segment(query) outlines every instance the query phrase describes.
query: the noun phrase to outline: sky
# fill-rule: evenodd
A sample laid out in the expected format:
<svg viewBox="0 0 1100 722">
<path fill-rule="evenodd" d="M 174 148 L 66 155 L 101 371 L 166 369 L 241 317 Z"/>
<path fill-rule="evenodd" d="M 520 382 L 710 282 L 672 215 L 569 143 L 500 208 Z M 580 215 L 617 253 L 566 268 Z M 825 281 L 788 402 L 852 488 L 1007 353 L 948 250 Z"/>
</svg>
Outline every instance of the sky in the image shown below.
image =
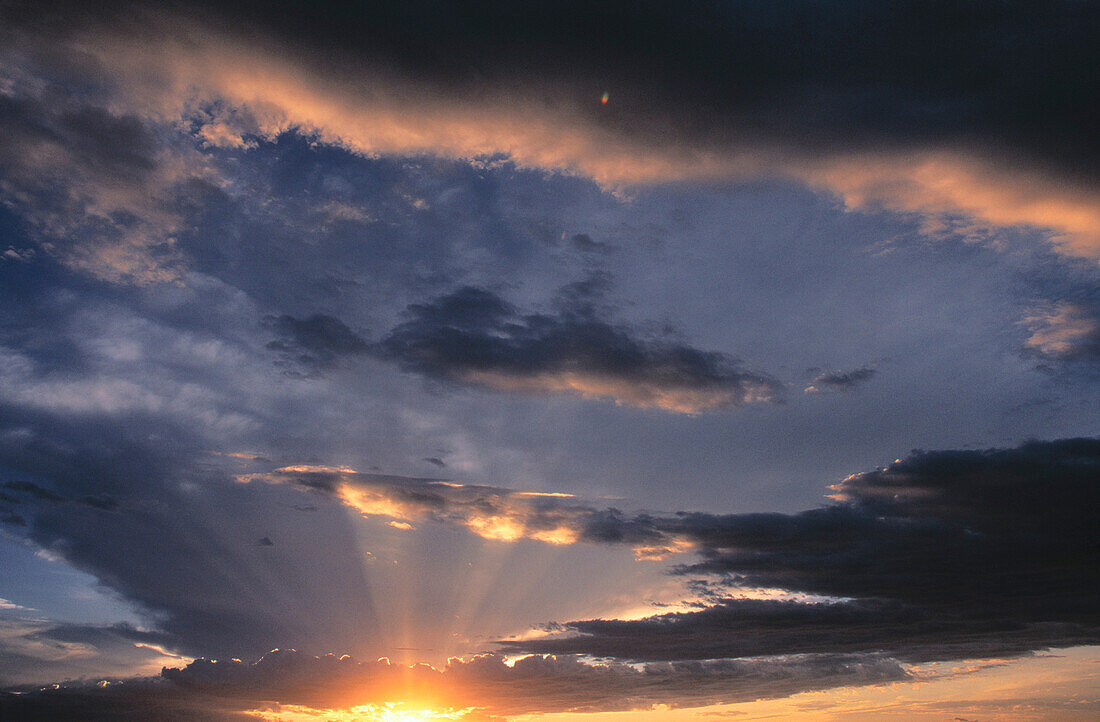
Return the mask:
<svg viewBox="0 0 1100 722">
<path fill-rule="evenodd" d="M 4 719 L 655 722 L 719 719 L 1071 720 L 1100 715 L 1100 392 L 1099 6 L 1082 1 L 642 2 L 125 2 L 94 3 L 0 2 L 0 708 Z"/>
</svg>

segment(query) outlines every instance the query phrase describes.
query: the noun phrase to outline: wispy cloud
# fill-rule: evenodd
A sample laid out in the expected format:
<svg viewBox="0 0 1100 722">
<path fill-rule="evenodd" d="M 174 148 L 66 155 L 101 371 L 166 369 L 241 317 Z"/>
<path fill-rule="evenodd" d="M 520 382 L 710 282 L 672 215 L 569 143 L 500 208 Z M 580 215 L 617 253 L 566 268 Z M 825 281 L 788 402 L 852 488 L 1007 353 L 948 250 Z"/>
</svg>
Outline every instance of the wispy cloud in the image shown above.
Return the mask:
<svg viewBox="0 0 1100 722">
<path fill-rule="evenodd" d="M 1047 357 L 1071 361 L 1079 360 L 1090 361 L 1100 360 L 1100 317 L 1094 308 L 1087 304 L 1064 301 L 1034 311 L 1020 322 L 1032 332 L 1025 342 L 1026 348 Z"/>
<path fill-rule="evenodd" d="M 876 370 L 872 367 L 865 366 L 849 371 L 828 371 L 817 374 L 812 380 L 810 385 L 804 389 L 804 393 L 821 393 L 850 391 L 863 383 L 868 381 L 875 376 Z"/>
</svg>

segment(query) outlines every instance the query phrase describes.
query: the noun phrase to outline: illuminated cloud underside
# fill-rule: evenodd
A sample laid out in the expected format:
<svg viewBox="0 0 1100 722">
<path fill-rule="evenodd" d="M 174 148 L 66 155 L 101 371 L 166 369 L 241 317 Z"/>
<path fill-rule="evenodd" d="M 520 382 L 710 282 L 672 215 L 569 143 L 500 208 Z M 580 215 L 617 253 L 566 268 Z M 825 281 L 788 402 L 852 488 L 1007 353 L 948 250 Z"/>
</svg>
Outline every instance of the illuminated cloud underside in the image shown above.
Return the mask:
<svg viewBox="0 0 1100 722">
<path fill-rule="evenodd" d="M 1100 260 L 1100 194 L 1088 186 L 1044 170 L 963 146 L 931 145 L 900 150 L 883 145 L 846 151 L 815 148 L 811 153 L 775 139 L 754 138 L 752 132 L 718 143 L 696 143 L 687 137 L 629 132 L 601 121 L 570 89 L 548 83 L 529 89 L 483 87 L 473 97 L 443 93 L 432 84 L 392 70 L 291 59 L 276 46 L 262 40 L 234 37 L 175 17 L 152 14 L 143 19 L 159 34 L 157 43 L 140 42 L 104 29 L 75 34 L 64 52 L 94 57 L 114 89 L 107 104 L 113 114 L 135 116 L 165 128 L 195 127 L 198 138 L 209 147 L 245 147 L 257 138 L 271 140 L 290 130 L 363 155 L 431 155 L 470 160 L 505 157 L 522 166 L 583 175 L 610 189 L 627 190 L 634 185 L 698 179 L 773 177 L 793 179 L 837 195 L 849 209 L 884 209 L 929 217 L 962 215 L 992 226 L 1026 226 L 1048 229 L 1057 251 Z M 117 245 L 101 245 L 64 254 L 70 264 L 113 280 L 166 281 L 178 275 L 178 260 L 171 251 L 171 239 L 181 222 L 164 199 L 185 177 L 204 174 L 200 161 L 183 156 L 159 159 L 155 195 L 143 195 L 131 186 L 116 184 L 113 192 L 78 176 L 68 181 L 87 211 L 105 219 L 120 209 L 137 215 L 141 223 L 125 230 Z M 10 33 L 4 66 L 18 79 L 20 67 L 29 67 L 34 38 Z M 37 164 L 64 174 L 72 164 L 53 153 Z"/>
</svg>

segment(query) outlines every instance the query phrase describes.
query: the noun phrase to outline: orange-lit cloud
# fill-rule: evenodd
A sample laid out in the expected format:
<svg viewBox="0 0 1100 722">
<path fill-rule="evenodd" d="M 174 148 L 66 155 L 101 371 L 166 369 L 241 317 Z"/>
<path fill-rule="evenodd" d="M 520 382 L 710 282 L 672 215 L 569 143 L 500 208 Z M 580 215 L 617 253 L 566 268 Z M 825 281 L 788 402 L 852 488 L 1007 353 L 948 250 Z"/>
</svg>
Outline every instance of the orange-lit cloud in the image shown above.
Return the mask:
<svg viewBox="0 0 1100 722">
<path fill-rule="evenodd" d="M 523 167 L 580 175 L 618 192 L 636 185 L 702 179 L 788 178 L 836 195 L 849 209 L 912 212 L 928 219 L 963 216 L 992 227 L 1023 226 L 1045 229 L 1059 252 L 1100 260 L 1100 191 L 1087 184 L 1015 158 L 1003 158 L 969 144 L 934 143 L 897 149 L 887 145 L 802 149 L 796 143 L 748 132 L 726 132 L 721 142 L 694 139 L 683 133 L 642 132 L 650 121 L 641 114 L 633 125 L 610 125 L 570 88 L 548 80 L 517 88 L 486 85 L 471 93 L 449 93 L 439 85 L 390 68 L 286 51 L 284 47 L 255 37 L 236 37 L 181 18 L 151 13 L 142 18 L 156 42 L 101 28 L 76 34 L 52 49 L 61 56 L 92 58 L 115 90 L 107 105 L 113 113 L 176 128 L 191 127 L 202 147 L 243 148 L 292 130 L 362 155 L 437 156 L 481 162 L 504 157 Z M 118 242 L 87 245 L 62 254 L 69 264 L 111 280 L 152 281 L 178 278 L 178 258 L 170 247 L 181 220 L 162 199 L 181 181 L 204 172 L 194 161 L 159 159 L 152 192 L 142 195 L 134 185 L 97 185 L 89 178 L 74 178 L 73 199 L 83 213 L 105 218 L 124 211 L 140 220 L 120 230 Z M 2 64 L 15 88 L 36 83 L 19 69 L 32 66 L 37 37 L 9 32 Z M 40 146 L 38 156 L 26 158 L 26 165 L 62 174 L 73 165 L 50 146 Z"/>
<path fill-rule="evenodd" d="M 461 526 L 482 538 L 499 542 L 536 541 L 555 546 L 572 545 L 583 541 L 620 543 L 630 547 L 639 561 L 660 561 L 672 555 L 692 551 L 696 545 L 691 538 L 660 528 L 656 520 L 648 517 L 640 522 L 623 517 L 615 510 L 600 510 L 568 494 L 528 492 L 445 481 L 359 473 L 345 467 L 298 465 L 236 476 L 241 483 L 260 482 L 289 485 L 330 496 L 363 516 L 387 519 L 388 526 L 403 530 L 414 528 L 412 521 L 425 520 Z"/>
<path fill-rule="evenodd" d="M 551 372 L 528 376 L 520 376 L 491 372 L 470 372 L 463 375 L 462 381 L 504 391 L 526 393 L 571 392 L 585 398 L 610 398 L 618 404 L 646 408 L 657 408 L 680 413 L 693 414 L 724 409 L 743 404 L 773 401 L 776 395 L 776 385 L 762 382 L 757 385 L 745 380 L 736 390 L 722 387 L 703 388 L 686 384 L 653 383 L 619 378 L 594 372 L 575 371 L 571 372 Z"/>
<path fill-rule="evenodd" d="M 389 518 L 388 526 L 403 530 L 412 529 L 412 520 L 423 519 L 459 524 L 484 539 L 507 542 L 528 539 L 554 545 L 574 544 L 580 539 L 583 519 L 592 509 L 567 500 L 569 495 L 531 493 L 427 479 L 411 479 L 359 473 L 345 467 L 307 466 L 282 467 L 271 472 L 239 475 L 238 480 L 247 483 L 255 481 L 289 484 L 330 494 L 344 504 L 366 517 Z"/>
<path fill-rule="evenodd" d="M 1025 346 L 1048 356 L 1063 357 L 1071 357 L 1077 352 L 1100 337 L 1100 322 L 1084 305 L 1067 301 L 1059 303 L 1051 307 L 1036 310 L 1020 322 L 1029 328 L 1031 334 L 1025 342 Z"/>
</svg>

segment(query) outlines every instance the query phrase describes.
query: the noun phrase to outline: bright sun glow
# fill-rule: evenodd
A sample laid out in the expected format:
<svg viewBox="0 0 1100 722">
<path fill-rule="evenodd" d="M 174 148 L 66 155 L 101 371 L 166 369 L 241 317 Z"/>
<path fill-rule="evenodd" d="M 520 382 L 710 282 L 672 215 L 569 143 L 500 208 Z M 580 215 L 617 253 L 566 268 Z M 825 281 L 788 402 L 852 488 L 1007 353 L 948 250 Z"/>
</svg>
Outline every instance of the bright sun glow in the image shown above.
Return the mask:
<svg viewBox="0 0 1100 722">
<path fill-rule="evenodd" d="M 413 710 L 401 709 L 402 705 L 397 703 L 387 703 L 383 705 L 368 704 L 342 709 L 329 709 L 321 710 L 299 705 L 281 705 L 278 711 L 252 711 L 252 715 L 266 722 L 315 722 L 319 718 L 333 722 L 429 722 L 433 720 L 459 720 L 467 717 L 474 709 L 446 710 L 415 709 Z"/>
</svg>

